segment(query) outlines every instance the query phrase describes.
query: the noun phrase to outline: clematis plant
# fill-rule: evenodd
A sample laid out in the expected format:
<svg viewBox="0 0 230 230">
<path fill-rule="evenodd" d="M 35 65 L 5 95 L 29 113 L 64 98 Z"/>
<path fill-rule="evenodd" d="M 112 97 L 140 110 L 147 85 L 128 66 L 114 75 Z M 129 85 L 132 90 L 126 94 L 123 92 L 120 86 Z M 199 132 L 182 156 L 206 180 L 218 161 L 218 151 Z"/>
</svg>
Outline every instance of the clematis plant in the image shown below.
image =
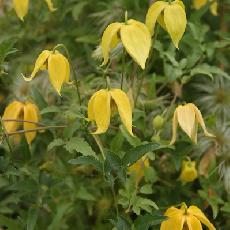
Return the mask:
<svg viewBox="0 0 230 230">
<path fill-rule="evenodd" d="M 174 112 L 172 130 L 172 134 L 171 145 L 175 143 L 177 134 L 177 130 L 178 122 L 182 129 L 189 137 L 193 142 L 197 143 L 197 133 L 198 125 L 199 123 L 204 132 L 205 136 L 212 137 L 214 137 L 214 135 L 208 132 L 205 125 L 202 115 L 199 109 L 192 103 L 190 103 L 183 105 L 179 105 Z"/>
<path fill-rule="evenodd" d="M 61 95 L 61 89 L 63 84 L 65 83 L 69 83 L 70 79 L 70 66 L 68 61 L 67 58 L 56 50 L 52 51 L 46 50 L 44 50 L 39 56 L 36 61 L 34 69 L 30 77 L 28 78 L 24 77 L 25 82 L 26 81 L 31 81 L 35 76 L 39 70 L 42 70 L 47 69 L 48 71 L 51 83 L 59 95 Z"/>
<path fill-rule="evenodd" d="M 180 176 L 180 179 L 182 183 L 192 182 L 193 181 L 197 178 L 197 173 L 198 175 L 196 168 L 196 162 L 194 161 L 188 160 L 184 160 L 182 163 L 182 168 Z"/>
<path fill-rule="evenodd" d="M 201 223 L 205 225 L 209 230 L 214 230 L 216 229 L 213 225 L 199 208 L 195 206 L 190 206 L 188 209 L 185 203 L 183 203 L 180 209 L 173 207 L 168 208 L 164 215 L 168 217 L 168 220 L 162 222 L 160 229 L 161 230 L 181 230 L 187 226 L 189 230 L 200 230 L 203 228 L 202 227 Z"/>
<path fill-rule="evenodd" d="M 179 42 L 181 39 L 185 31 L 187 22 L 186 16 L 185 7 L 182 1 L 178 0 L 172 1 L 174 2 L 157 1 L 152 4 L 149 9 L 146 16 L 146 25 L 152 35 L 154 34 L 154 30 L 157 22 L 161 25 L 160 26 L 168 32 L 176 48 L 178 48 Z"/>
<path fill-rule="evenodd" d="M 121 41 L 125 49 L 128 53 L 138 65 L 140 65 L 142 69 L 145 69 L 145 64 L 148 57 L 151 46 L 151 36 L 145 24 L 135 20 L 131 19 L 123 23 L 116 22 L 109 25 L 105 30 L 103 34 L 101 44 L 104 61 L 103 61 L 102 65 L 106 65 L 108 62 L 111 49 L 116 47 Z"/>
<path fill-rule="evenodd" d="M 198 10 L 199 9 L 201 8 L 210 2 L 212 1 L 210 0 L 193 0 L 193 7 Z M 218 6 L 217 1 L 213 1 L 210 5 L 210 10 L 213 15 L 217 16 L 217 10 Z"/>
<path fill-rule="evenodd" d="M 13 0 L 13 6 L 18 17 L 23 21 L 25 16 L 27 15 L 29 7 L 29 0 Z M 52 1 L 53 0 L 45 0 L 46 4 L 47 4 L 48 8 L 51 12 L 55 11 L 56 9 L 53 4 Z"/>
<path fill-rule="evenodd" d="M 13 120 L 22 119 L 25 121 L 33 121 L 31 122 L 23 122 L 23 128 L 25 131 L 27 130 L 34 129 L 38 126 L 35 123 L 39 121 L 39 111 L 38 107 L 34 104 L 30 102 L 27 102 L 23 103 L 19 101 L 14 101 L 8 105 L 5 110 L 2 118 L 5 129 L 7 133 L 13 132 L 17 131 L 20 125 L 20 123 L 16 121 L 3 121 L 12 119 Z M 36 131 L 32 132 L 26 132 L 25 135 L 28 144 L 31 144 L 34 139 L 35 139 L 36 135 Z"/>
<path fill-rule="evenodd" d="M 121 118 L 121 120 L 124 125 L 130 134 L 133 135 L 132 130 L 132 109 L 130 101 L 126 93 L 124 92 L 120 89 L 102 89 L 93 94 L 89 101 L 88 106 L 88 120 L 91 121 L 95 121 L 97 126 L 97 130 L 93 134 L 98 134 L 105 133 L 107 130 L 109 126 L 110 122 L 110 118 L 112 114 L 113 105 L 115 105 Z"/>
</svg>

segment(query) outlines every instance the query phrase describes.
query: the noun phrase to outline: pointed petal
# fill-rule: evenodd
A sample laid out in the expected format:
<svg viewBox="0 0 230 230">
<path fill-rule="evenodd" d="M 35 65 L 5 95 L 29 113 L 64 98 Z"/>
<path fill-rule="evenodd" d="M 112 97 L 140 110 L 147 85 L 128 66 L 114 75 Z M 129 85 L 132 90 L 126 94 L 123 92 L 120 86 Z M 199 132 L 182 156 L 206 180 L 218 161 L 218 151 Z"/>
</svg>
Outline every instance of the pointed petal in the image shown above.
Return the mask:
<svg viewBox="0 0 230 230">
<path fill-rule="evenodd" d="M 128 20 L 127 25 L 122 25 L 120 33 L 122 42 L 126 50 L 136 63 L 141 66 L 142 69 L 145 69 L 145 64 L 148 57 L 151 46 L 151 36 L 148 29 L 145 25 L 145 24 L 139 22 L 131 19 L 132 20 Z"/>
<path fill-rule="evenodd" d="M 116 44 L 115 45 L 116 41 L 118 44 L 118 36 L 117 34 L 120 29 L 122 24 L 120 23 L 113 23 L 109 25 L 105 30 L 102 37 L 102 43 L 101 41 L 102 51 L 104 60 L 102 64 L 102 65 L 106 65 L 108 63 L 110 51 Z"/>
<path fill-rule="evenodd" d="M 186 217 L 188 229 L 191 230 L 202 230 L 202 226 L 200 222 L 195 216 L 190 215 Z"/>
<path fill-rule="evenodd" d="M 216 229 L 213 225 L 206 217 L 204 214 L 198 207 L 194 206 L 190 206 L 188 209 L 188 213 L 195 216 L 197 219 L 201 221 L 201 223 L 202 223 L 207 226 L 209 230 L 214 230 Z"/>
<path fill-rule="evenodd" d="M 145 23 L 149 30 L 152 36 L 154 34 L 154 30 L 157 20 L 161 13 L 165 8 L 168 4 L 167 2 L 161 1 L 156 1 L 156 2 L 152 4 L 148 10 L 146 17 L 146 19 Z"/>
<path fill-rule="evenodd" d="M 161 13 L 158 18 L 157 21 L 164 30 L 167 31 L 167 30 L 164 20 L 164 15 Z"/>
<path fill-rule="evenodd" d="M 110 94 L 107 90 L 101 89 L 103 90 L 98 91 L 95 96 L 92 102 L 93 104 L 93 113 L 90 112 L 90 117 L 92 113 L 92 119 L 93 117 L 96 123 L 97 127 L 96 133 L 95 131 L 94 134 L 100 134 L 106 132 L 109 126 L 110 122 L 111 111 L 110 106 L 110 102 L 111 98 Z"/>
<path fill-rule="evenodd" d="M 48 59 L 48 70 L 50 78 L 51 83 L 60 96 L 61 95 L 60 93 L 63 83 L 66 81 L 67 75 L 68 70 L 67 69 L 66 62 L 63 55 L 59 53 L 54 53 L 56 54 L 51 54 L 49 58 Z"/>
<path fill-rule="evenodd" d="M 32 121 L 37 122 L 39 121 L 39 116 L 38 111 L 39 111 L 36 105 L 31 103 L 26 103 L 24 106 L 24 120 Z M 26 132 L 25 134 L 28 144 L 30 145 L 32 141 L 33 141 L 36 136 L 36 132 Z M 25 131 L 26 130 L 34 129 L 38 126 L 32 123 L 24 122 L 23 126 Z"/>
<path fill-rule="evenodd" d="M 47 50 L 44 50 L 38 57 L 35 63 L 34 69 L 30 77 L 28 78 L 24 77 L 25 82 L 26 81 L 30 81 L 34 78 L 36 74 L 39 70 L 44 69 L 45 65 L 44 65 L 48 58 L 52 52 Z"/>
<path fill-rule="evenodd" d="M 194 109 L 189 105 L 191 104 L 187 104 L 183 106 L 181 106 L 181 105 L 177 107 L 177 114 L 178 122 L 183 131 L 192 139 L 192 136 L 194 136 L 194 132 L 195 122 L 196 122 Z M 191 140 L 194 141 L 196 140 Z"/>
<path fill-rule="evenodd" d="M 182 230 L 183 228 L 183 227 L 185 220 L 185 216 L 184 218 L 183 214 L 179 213 L 180 214 L 174 214 L 173 216 L 169 217 L 169 219 L 165 221 L 164 220 L 161 224 L 160 230 Z"/>
<path fill-rule="evenodd" d="M 13 101 L 13 102 L 9 104 L 6 108 L 2 117 L 3 121 L 5 119 L 19 119 L 23 109 L 23 103 L 17 101 Z M 4 122 L 4 127 L 8 133 L 11 132 L 13 132 L 17 130 L 20 124 L 19 122 Z"/>
<path fill-rule="evenodd" d="M 219 15 L 218 14 L 217 10 L 218 12 L 218 6 L 217 1 L 215 1 L 211 4 L 210 9 L 211 13 L 215 16 Z"/>
<path fill-rule="evenodd" d="M 13 0 L 13 5 L 16 13 L 19 18 L 23 21 L 24 16 L 28 13 L 29 4 L 29 0 Z"/>
<path fill-rule="evenodd" d="M 183 210 L 182 212 L 180 209 L 173 207 L 169 207 L 171 208 L 168 208 L 164 214 L 166 216 L 170 217 L 174 215 L 179 213 L 183 214 Z"/>
<path fill-rule="evenodd" d="M 177 114 L 177 110 L 175 110 L 172 122 L 172 138 L 170 144 L 171 145 L 173 145 L 175 143 L 177 136 L 177 131 L 178 121 Z"/>
<path fill-rule="evenodd" d="M 170 4 L 165 8 L 164 15 L 164 21 L 168 32 L 176 48 L 178 48 L 179 41 L 180 41 L 185 31 L 187 22 L 185 10 L 181 6 L 181 4 L 179 4 L 175 2 L 175 3 Z"/>
<path fill-rule="evenodd" d="M 206 4 L 208 0 L 193 0 L 193 7 L 198 10 Z"/>
<path fill-rule="evenodd" d="M 130 101 L 126 93 L 119 89 L 114 89 L 110 90 L 110 93 L 117 106 L 120 117 L 122 121 L 122 122 L 130 134 L 133 135 L 132 130 L 132 109 Z"/>
<path fill-rule="evenodd" d="M 190 106 L 194 109 L 195 115 L 197 121 L 201 126 L 204 132 L 205 136 L 211 137 L 215 137 L 216 136 L 212 134 L 207 131 L 202 115 L 200 111 L 194 104 L 190 103 Z"/>
<path fill-rule="evenodd" d="M 52 0 L 45 0 L 46 3 L 50 12 L 54 12 L 56 9 L 53 4 Z"/>
<path fill-rule="evenodd" d="M 70 65 L 68 59 L 64 56 L 62 55 L 63 58 L 65 62 L 66 68 L 66 70 L 65 83 L 69 83 L 70 81 Z"/>
<path fill-rule="evenodd" d="M 99 91 L 97 92 L 91 96 L 91 97 L 88 103 L 88 119 L 89 121 L 93 121 L 95 120 L 94 109 L 94 100 L 97 95 L 98 92 L 101 92 Z"/>
</svg>

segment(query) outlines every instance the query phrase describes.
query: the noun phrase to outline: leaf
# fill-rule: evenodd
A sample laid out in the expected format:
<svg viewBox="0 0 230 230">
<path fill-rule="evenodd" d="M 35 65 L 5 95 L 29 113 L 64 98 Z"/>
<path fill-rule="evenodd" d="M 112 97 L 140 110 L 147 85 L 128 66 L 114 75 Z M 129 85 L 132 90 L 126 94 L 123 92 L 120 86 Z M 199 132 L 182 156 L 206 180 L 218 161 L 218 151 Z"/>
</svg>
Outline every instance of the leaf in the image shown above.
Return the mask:
<svg viewBox="0 0 230 230">
<path fill-rule="evenodd" d="M 14 39 L 8 39 L 10 40 L 6 40 L 2 42 L 1 41 L 0 48 L 0 64 L 2 64 L 7 56 L 10 54 L 14 53 L 18 50 L 14 49 L 13 48 L 13 47 L 16 42 L 16 40 Z"/>
<path fill-rule="evenodd" d="M 50 142 L 47 148 L 48 151 L 50 151 L 54 149 L 56 147 L 57 147 L 61 146 L 65 144 L 64 140 L 63 140 L 59 138 L 58 139 L 54 139 L 51 143 Z"/>
<path fill-rule="evenodd" d="M 160 215 L 146 214 L 148 215 L 140 216 L 136 219 L 134 223 L 135 229 L 136 230 L 147 230 L 152 226 L 160 224 L 161 222 L 167 219 L 165 216 Z"/>
<path fill-rule="evenodd" d="M 96 158 L 98 158 L 97 157 L 96 153 L 92 150 L 91 146 L 82 138 L 78 137 L 74 137 L 65 145 L 65 149 L 69 152 L 72 153 L 76 152 L 75 151 L 80 153 L 84 156 L 92 156 Z"/>
<path fill-rule="evenodd" d="M 143 198 L 139 196 L 138 195 L 133 203 L 133 205 L 132 210 L 138 215 L 140 215 L 140 212 L 142 209 L 149 213 L 152 212 L 152 207 L 156 209 L 159 209 L 155 202 L 152 201 L 152 200 L 145 198 Z"/>
<path fill-rule="evenodd" d="M 95 201 L 96 199 L 96 197 L 91 194 L 87 191 L 85 187 L 80 187 L 80 188 L 76 194 L 76 197 L 82 200 L 91 201 Z"/>
<path fill-rule="evenodd" d="M 141 144 L 141 140 L 137 137 L 135 136 L 131 136 L 127 130 L 123 125 L 120 125 L 119 127 L 121 131 L 122 135 L 123 135 L 130 145 L 135 146 L 139 145 Z"/>
<path fill-rule="evenodd" d="M 73 165 L 91 165 L 93 166 L 100 171 L 103 171 L 102 163 L 98 160 L 92 156 L 82 156 L 78 157 L 79 158 L 69 160 L 68 163 L 72 164 Z"/>
<path fill-rule="evenodd" d="M 153 143 L 155 142 L 151 143 L 150 143 L 138 146 L 132 149 L 125 154 L 122 160 L 124 166 L 129 166 L 133 164 L 148 152 L 154 151 L 162 149 L 172 149 L 171 147 L 167 146 L 162 146 L 158 143 Z"/>
<path fill-rule="evenodd" d="M 39 209 L 34 207 L 33 207 L 29 209 L 27 221 L 27 228 L 25 229 L 30 230 L 34 230 L 35 228 L 38 216 Z"/>
<path fill-rule="evenodd" d="M 9 218 L 2 215 L 0 215 L 0 226 L 5 226 L 10 230 L 21 230 L 23 229 L 21 225 L 18 220 L 12 219 Z"/>
<path fill-rule="evenodd" d="M 131 228 L 130 222 L 124 217 L 122 216 L 118 216 L 117 220 L 110 220 L 112 224 L 116 227 L 116 230 L 130 230 Z"/>
<path fill-rule="evenodd" d="M 60 112 L 60 108 L 56 106 L 51 106 L 47 107 L 40 111 L 40 113 L 41 115 L 49 113 L 56 113 Z"/>
<path fill-rule="evenodd" d="M 152 189 L 152 185 L 150 184 L 146 184 L 140 188 L 140 193 L 145 194 L 152 194 L 153 190 Z"/>
<path fill-rule="evenodd" d="M 207 65 L 207 64 L 204 64 L 200 65 L 196 67 L 191 70 L 190 76 L 194 76 L 198 74 L 201 74 L 209 76 L 211 78 L 213 78 L 213 76 L 210 70 L 210 66 Z"/>
</svg>

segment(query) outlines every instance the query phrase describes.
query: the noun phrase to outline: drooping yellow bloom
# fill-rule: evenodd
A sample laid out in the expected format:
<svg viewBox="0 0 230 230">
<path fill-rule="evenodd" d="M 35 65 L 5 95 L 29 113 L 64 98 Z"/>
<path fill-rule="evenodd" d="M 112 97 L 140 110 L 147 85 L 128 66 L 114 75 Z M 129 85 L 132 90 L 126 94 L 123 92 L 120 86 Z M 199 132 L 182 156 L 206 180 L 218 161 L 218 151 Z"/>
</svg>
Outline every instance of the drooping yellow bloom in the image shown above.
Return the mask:
<svg viewBox="0 0 230 230">
<path fill-rule="evenodd" d="M 65 56 L 64 56 L 56 50 L 54 52 L 52 51 L 44 50 L 39 56 L 36 61 L 34 69 L 30 77 L 29 78 L 23 77 L 27 81 L 31 81 L 35 76 L 38 71 L 41 70 L 47 69 L 49 74 L 50 80 L 51 83 L 60 96 L 61 95 L 60 93 L 62 86 L 64 83 L 68 83 L 70 78 L 70 68 L 69 63 Z"/>
<path fill-rule="evenodd" d="M 105 30 L 103 34 L 101 43 L 103 56 L 104 60 L 102 64 L 103 65 L 107 64 L 109 59 L 109 55 L 112 48 L 116 47 L 121 40 L 124 47 L 128 53 L 138 65 L 140 65 L 143 70 L 145 68 L 145 64 L 148 57 L 151 45 L 151 36 L 146 25 L 136 20 L 131 19 L 124 23 L 118 23 L 118 22 L 110 24 Z"/>
<path fill-rule="evenodd" d="M 19 18 L 23 21 L 23 20 L 25 16 L 28 12 L 29 4 L 29 0 L 13 0 L 13 5 L 16 13 Z"/>
<path fill-rule="evenodd" d="M 193 7 L 198 10 L 199 9 L 206 5 L 210 0 L 193 0 Z M 217 14 L 217 10 L 218 6 L 217 1 L 214 1 L 210 6 L 210 10 L 212 14 L 216 16 Z"/>
<path fill-rule="evenodd" d="M 128 97 L 125 92 L 119 89 L 102 89 L 93 94 L 93 95 L 90 99 L 88 105 L 88 117 L 89 121 L 95 121 L 97 126 L 97 130 L 93 133 L 98 134 L 105 133 L 109 127 L 111 114 L 111 106 L 113 102 L 116 106 L 122 122 L 127 129 L 130 134 L 133 135 L 132 132 L 132 110 L 130 102 Z"/>
<path fill-rule="evenodd" d="M 187 161 L 183 161 L 182 166 L 181 174 L 180 175 L 180 179 L 182 182 L 183 183 L 191 182 L 195 180 L 197 177 L 196 163 L 195 161 L 185 160 Z"/>
<path fill-rule="evenodd" d="M 22 122 L 12 121 L 3 121 L 6 120 L 22 120 L 27 121 L 38 122 L 39 120 L 39 111 L 38 107 L 34 104 L 29 102 L 23 103 L 18 101 L 14 101 L 8 105 L 5 110 L 2 118 L 5 129 L 7 133 L 9 133 L 17 131 L 21 123 Z M 34 140 L 36 136 L 36 132 L 26 132 L 25 134 L 28 144 L 31 144 L 33 140 Z M 38 126 L 34 123 L 27 122 L 23 122 L 23 126 L 24 130 L 29 130 L 34 129 Z"/>
<path fill-rule="evenodd" d="M 198 125 L 199 123 L 204 132 L 205 136 L 212 137 L 214 137 L 214 135 L 208 132 L 205 125 L 202 115 L 200 111 L 194 104 L 190 103 L 183 105 L 179 105 L 174 112 L 172 130 L 172 136 L 171 145 L 175 143 L 177 134 L 177 130 L 178 122 L 182 129 L 190 138 L 193 142 L 197 143 L 197 133 Z"/>
<path fill-rule="evenodd" d="M 168 217 L 168 219 L 167 220 L 162 222 L 161 225 L 160 230 L 181 230 L 186 226 L 188 230 L 202 230 L 202 226 L 201 224 L 205 225 L 209 230 L 214 230 L 216 229 L 213 225 L 199 208 L 195 206 L 191 206 L 187 208 L 186 204 L 183 203 L 180 209 L 173 207 L 168 208 L 165 213 L 164 215 Z"/>
<path fill-rule="evenodd" d="M 146 25 L 149 29 L 151 34 L 152 34 L 153 36 L 156 23 L 158 22 L 162 27 L 164 29 L 168 32 L 176 48 L 178 48 L 179 41 L 180 41 L 185 31 L 187 22 L 185 10 L 185 7 L 182 1 L 178 0 L 172 1 L 174 2 L 157 1 L 152 4 L 149 9 L 146 16 Z"/>
<path fill-rule="evenodd" d="M 135 163 L 128 168 L 128 172 L 131 174 L 134 173 L 136 177 L 136 183 L 138 184 L 140 182 L 144 175 L 144 169 L 148 167 L 149 167 L 149 161 L 148 157 L 144 156 Z"/>
<path fill-rule="evenodd" d="M 29 7 L 29 0 L 13 0 L 13 6 L 18 17 L 23 21 L 24 17 L 27 15 Z M 56 10 L 53 5 L 52 0 L 45 0 L 45 1 L 47 5 L 49 10 L 52 12 Z"/>
</svg>

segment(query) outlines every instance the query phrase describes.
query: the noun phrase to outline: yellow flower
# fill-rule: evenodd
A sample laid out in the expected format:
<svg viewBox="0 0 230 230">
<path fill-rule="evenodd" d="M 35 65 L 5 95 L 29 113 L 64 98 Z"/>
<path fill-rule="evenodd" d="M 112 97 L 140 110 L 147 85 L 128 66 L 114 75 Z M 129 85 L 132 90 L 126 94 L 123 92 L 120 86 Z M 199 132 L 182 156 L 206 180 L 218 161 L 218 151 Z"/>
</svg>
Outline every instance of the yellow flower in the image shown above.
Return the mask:
<svg viewBox="0 0 230 230">
<path fill-rule="evenodd" d="M 144 168 L 150 167 L 149 166 L 149 159 L 145 156 L 144 156 L 135 163 L 128 168 L 128 171 L 130 174 L 135 173 L 137 185 L 140 182 L 144 175 Z"/>
<path fill-rule="evenodd" d="M 68 83 L 70 78 L 70 68 L 69 63 L 65 56 L 64 56 L 56 50 L 57 51 L 52 51 L 44 50 L 39 56 L 36 61 L 34 69 L 30 77 L 29 78 L 23 77 L 27 81 L 31 81 L 35 76 L 38 71 L 41 70 L 47 69 L 48 71 L 51 83 L 60 96 L 61 95 L 60 93 L 62 86 L 64 83 Z"/>
<path fill-rule="evenodd" d="M 128 132 L 132 135 L 132 110 L 129 99 L 125 92 L 119 89 L 102 89 L 93 94 L 93 95 L 90 99 L 88 105 L 88 117 L 89 121 L 95 121 L 97 126 L 97 130 L 93 134 L 98 134 L 105 133 L 109 127 L 111 114 L 111 104 L 115 104 L 118 110 L 121 120 L 126 128 L 127 128 Z"/>
<path fill-rule="evenodd" d="M 105 30 L 103 34 L 101 43 L 103 56 L 104 60 L 102 65 L 108 64 L 109 56 L 111 49 L 116 47 L 121 40 L 124 47 L 128 53 L 134 60 L 143 69 L 145 68 L 145 64 L 148 57 L 151 46 L 151 36 L 146 25 L 136 20 L 131 19 L 124 23 L 118 23 L 118 22 L 110 24 Z"/>
<path fill-rule="evenodd" d="M 149 9 L 146 16 L 146 25 L 149 29 L 151 34 L 153 35 L 154 33 L 155 26 L 157 21 L 169 34 L 176 48 L 178 48 L 179 41 L 180 41 L 185 31 L 187 22 L 185 10 L 185 7 L 182 1 L 178 0 L 172 1 L 174 2 L 157 1 L 152 4 Z"/>
<path fill-rule="evenodd" d="M 202 115 L 200 111 L 194 104 L 190 103 L 183 105 L 179 105 L 174 112 L 172 130 L 172 136 L 171 145 L 175 143 L 176 139 L 177 130 L 178 122 L 182 129 L 190 138 L 193 142 L 197 143 L 197 134 L 198 125 L 199 123 L 204 132 L 205 136 L 212 137 L 214 137 L 214 135 L 208 132 L 205 125 Z"/>
<path fill-rule="evenodd" d="M 18 17 L 23 21 L 24 17 L 27 15 L 29 7 L 29 0 L 13 0 L 13 6 Z M 46 3 L 50 11 L 52 12 L 56 10 L 53 5 L 52 0 L 45 0 Z"/>
<path fill-rule="evenodd" d="M 191 182 L 195 180 L 197 177 L 196 163 L 195 161 L 185 160 L 187 161 L 183 161 L 182 166 L 182 170 L 180 175 L 180 179 L 182 182 L 183 183 Z"/>
<path fill-rule="evenodd" d="M 28 12 L 29 4 L 29 0 L 13 0 L 13 5 L 16 13 L 20 20 L 21 18 L 22 22 L 25 16 Z"/>
<path fill-rule="evenodd" d="M 38 122 L 39 120 L 39 111 L 38 107 L 34 104 L 29 102 L 23 103 L 18 101 L 14 101 L 8 105 L 5 110 L 2 118 L 5 129 L 7 133 L 15 132 L 19 127 L 21 123 L 20 122 L 12 121 L 7 121 L 3 121 L 8 119 L 16 120 L 23 120 L 27 121 Z M 26 132 L 25 134 L 28 144 L 30 144 L 34 140 L 36 136 L 36 132 Z M 36 124 L 27 122 L 23 122 L 23 126 L 24 130 L 27 130 L 34 129 L 38 126 Z"/>
<path fill-rule="evenodd" d="M 193 0 L 193 7 L 198 10 L 199 9 L 206 5 L 210 0 Z M 216 16 L 217 14 L 217 7 L 218 9 L 217 1 L 214 1 L 210 6 L 210 10 L 212 14 Z"/>
<path fill-rule="evenodd" d="M 181 208 L 180 209 L 173 207 L 168 208 L 164 215 L 168 217 L 168 219 L 167 220 L 162 222 L 161 225 L 160 230 L 182 230 L 185 226 L 190 230 L 202 230 L 202 225 L 200 224 L 204 224 L 209 230 L 214 230 L 216 229 L 213 225 L 199 208 L 195 206 L 191 206 L 187 208 L 186 204 L 182 204 Z"/>
</svg>

